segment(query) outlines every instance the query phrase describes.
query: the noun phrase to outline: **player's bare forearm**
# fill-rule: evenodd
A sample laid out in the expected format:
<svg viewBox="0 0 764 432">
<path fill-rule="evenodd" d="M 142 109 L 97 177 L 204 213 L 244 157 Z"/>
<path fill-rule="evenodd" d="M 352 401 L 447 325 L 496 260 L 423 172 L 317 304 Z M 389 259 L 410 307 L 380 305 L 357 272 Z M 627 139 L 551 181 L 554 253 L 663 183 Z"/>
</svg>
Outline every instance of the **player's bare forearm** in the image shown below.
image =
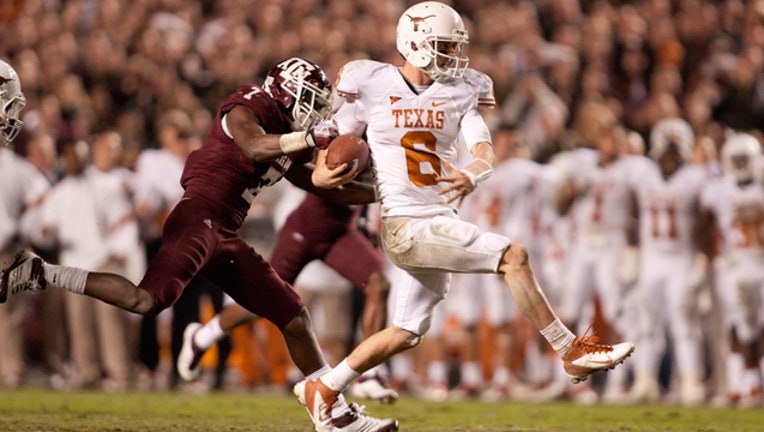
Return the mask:
<svg viewBox="0 0 764 432">
<path fill-rule="evenodd" d="M 374 184 L 353 180 L 334 187 L 329 188 L 316 186 L 312 181 L 313 167 L 309 164 L 305 165 L 292 167 L 285 175 L 288 180 L 295 185 L 306 191 L 314 194 L 334 203 L 347 205 L 358 204 L 363 204 L 375 202 L 377 198 Z"/>
<path fill-rule="evenodd" d="M 236 143 L 244 152 L 248 158 L 256 162 L 262 162 L 278 158 L 284 154 L 280 141 L 281 134 L 267 134 L 260 124 L 259 120 L 252 110 L 244 106 L 238 105 L 226 114 L 225 120 L 227 127 Z"/>
<path fill-rule="evenodd" d="M 329 189 L 318 189 L 321 191 L 318 195 L 328 200 L 337 204 L 351 205 L 356 204 L 367 204 L 377 201 L 377 197 L 375 188 L 372 184 L 356 181 L 352 181 L 337 188 Z"/>
</svg>

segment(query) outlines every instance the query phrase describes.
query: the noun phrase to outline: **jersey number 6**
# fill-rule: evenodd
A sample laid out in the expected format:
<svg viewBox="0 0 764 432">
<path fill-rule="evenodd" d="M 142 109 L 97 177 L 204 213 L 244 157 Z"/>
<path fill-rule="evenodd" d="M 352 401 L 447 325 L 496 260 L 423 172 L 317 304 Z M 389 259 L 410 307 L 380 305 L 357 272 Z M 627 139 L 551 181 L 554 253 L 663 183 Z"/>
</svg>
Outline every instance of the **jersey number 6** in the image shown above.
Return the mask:
<svg viewBox="0 0 764 432">
<path fill-rule="evenodd" d="M 409 179 L 417 186 L 431 186 L 437 184 L 437 178 L 436 174 L 440 175 L 441 169 L 441 162 L 439 157 L 436 153 L 436 147 L 437 139 L 430 131 L 411 131 L 403 135 L 400 142 L 405 151 L 408 175 Z"/>
</svg>

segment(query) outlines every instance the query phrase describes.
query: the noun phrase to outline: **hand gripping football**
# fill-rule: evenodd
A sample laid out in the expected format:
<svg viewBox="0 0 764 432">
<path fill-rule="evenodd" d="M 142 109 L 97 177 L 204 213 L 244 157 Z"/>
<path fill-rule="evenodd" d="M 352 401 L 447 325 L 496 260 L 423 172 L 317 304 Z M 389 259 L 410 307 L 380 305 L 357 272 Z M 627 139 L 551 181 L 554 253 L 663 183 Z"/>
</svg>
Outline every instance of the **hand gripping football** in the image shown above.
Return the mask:
<svg viewBox="0 0 764 432">
<path fill-rule="evenodd" d="M 327 149 L 326 164 L 329 169 L 334 169 L 344 163 L 348 163 L 349 168 L 359 167 L 359 172 L 363 172 L 369 165 L 370 151 L 367 143 L 361 137 L 351 134 L 343 134 L 331 141 Z"/>
</svg>

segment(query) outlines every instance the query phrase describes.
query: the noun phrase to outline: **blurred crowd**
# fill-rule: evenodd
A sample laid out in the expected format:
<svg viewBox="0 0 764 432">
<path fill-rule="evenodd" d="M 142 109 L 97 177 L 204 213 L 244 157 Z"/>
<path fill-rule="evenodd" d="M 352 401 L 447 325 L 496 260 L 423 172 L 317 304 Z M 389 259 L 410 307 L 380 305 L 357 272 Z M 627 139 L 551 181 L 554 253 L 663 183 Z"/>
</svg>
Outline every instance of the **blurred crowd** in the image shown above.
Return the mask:
<svg viewBox="0 0 764 432">
<path fill-rule="evenodd" d="M 602 338 L 620 336 L 634 339 L 638 350 L 623 371 L 572 389 L 561 383 L 553 357 L 539 345 L 526 323 L 510 310 L 491 311 L 493 296 L 470 312 L 462 301 L 488 282 L 457 277 L 437 327 L 411 355 L 393 359 L 388 379 L 396 387 L 433 400 L 461 397 L 545 399 L 568 397 L 583 403 L 658 401 L 761 405 L 761 373 L 751 339 L 761 334 L 764 306 L 760 308 L 753 336 L 727 335 L 735 319 L 726 319 L 718 291 L 729 279 L 714 276 L 725 272 L 709 263 L 689 295 L 692 312 L 677 331 L 674 321 L 643 302 L 645 297 L 662 304 L 659 294 L 643 295 L 648 252 L 628 236 L 642 221 L 628 211 L 630 201 L 617 199 L 620 225 L 586 237 L 578 220 L 590 204 L 608 200 L 596 192 L 601 177 L 612 181 L 605 194 L 639 183 L 642 164 L 656 164 L 672 141 L 686 153 L 682 163 L 699 167 L 704 173 L 697 189 L 684 194 L 698 199 L 693 219 L 716 209 L 707 186 L 726 173 L 721 159 L 726 142 L 743 132 L 758 142 L 758 155 L 764 142 L 764 0 L 540 0 L 534 1 L 466 0 L 450 2 L 468 25 L 470 67 L 487 73 L 494 81 L 498 109 L 485 113 L 504 157 L 533 163 L 534 168 L 516 167 L 509 183 L 535 179 L 518 196 L 505 198 L 477 193 L 464 204 L 463 217 L 506 233 L 531 247 L 543 287 L 569 324 L 584 328 L 593 321 Z M 17 70 L 27 102 L 22 116 L 26 127 L 14 150 L 34 166 L 52 188 L 40 220 L 34 221 L 29 237 L 47 260 L 119 272 L 138 280 L 160 234 L 162 220 L 182 194 L 178 181 L 185 157 L 202 142 L 219 102 L 244 82 L 259 84 L 276 61 L 298 55 L 320 64 L 331 78 L 347 60 L 365 58 L 401 64 L 395 41 L 397 18 L 411 2 L 364 0 L 14 0 L 0 4 L 0 56 Z M 177 386 L 171 360 L 186 322 L 207 318 L 223 302 L 219 292 L 200 281 L 191 298 L 152 324 L 112 310 L 99 311 L 67 292 L 51 290 L 0 307 L 0 327 L 13 333 L 0 344 L 0 379 L 8 387 L 28 385 L 28 370 L 41 365 L 48 384 L 58 388 L 101 387 L 115 390 Z M 281 385 L 294 378 L 276 334 L 262 321 L 231 336 L 230 346 L 218 349 L 220 361 L 205 358 L 205 367 L 217 368 L 212 387 Z M 243 235 L 267 256 L 288 189 L 285 185 L 255 202 Z M 348 296 L 347 314 L 352 313 L 351 289 L 333 277 L 319 274 L 295 284 Z M 690 245 L 690 257 L 722 255 L 718 239 L 710 238 L 708 249 Z M 96 184 L 117 186 L 94 191 L 92 183 L 75 181 L 95 169 L 104 174 Z M 680 131 L 655 128 L 669 118 L 687 126 Z M 0 247 L 6 255 L 18 247 L 12 234 Z M 623 176 L 593 175 L 611 165 Z M 107 212 L 99 207 L 96 197 L 112 197 Z M 321 339 L 325 317 L 317 310 L 317 329 Z M 516 226 L 497 222 L 511 212 Z M 89 233 L 93 219 L 106 231 Z M 761 288 L 749 301 L 763 305 Z M 339 335 L 350 340 L 355 332 L 349 327 Z M 94 243 L 78 245 L 90 236 L 104 238 Z M 93 244 L 111 252 L 96 256 Z M 668 282 L 657 289 L 660 295 L 671 289 Z M 689 264 L 681 280 L 693 277 Z M 518 221 L 531 215 L 538 224 Z M 574 292 L 579 304 L 564 299 Z M 753 182 L 761 188 L 761 172 Z M 581 263 L 589 253 L 594 262 Z"/>
</svg>

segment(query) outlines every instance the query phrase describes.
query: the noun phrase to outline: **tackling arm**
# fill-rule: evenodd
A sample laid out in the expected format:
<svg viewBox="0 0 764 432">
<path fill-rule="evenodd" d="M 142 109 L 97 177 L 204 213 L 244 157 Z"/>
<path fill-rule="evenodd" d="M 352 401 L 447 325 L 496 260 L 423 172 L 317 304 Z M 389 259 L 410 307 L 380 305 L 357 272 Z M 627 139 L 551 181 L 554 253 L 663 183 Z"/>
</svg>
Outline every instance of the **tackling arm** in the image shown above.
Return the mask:
<svg viewBox="0 0 764 432">
<path fill-rule="evenodd" d="M 283 134 L 267 134 L 260 124 L 259 119 L 252 110 L 242 105 L 237 105 L 227 113 L 224 119 L 226 128 L 238 146 L 243 150 L 247 157 L 257 162 L 269 161 L 282 155 L 313 147 L 326 148 L 329 142 L 338 135 L 336 128 L 331 123 L 322 121 L 312 127 L 307 131 L 294 132 Z"/>
</svg>

